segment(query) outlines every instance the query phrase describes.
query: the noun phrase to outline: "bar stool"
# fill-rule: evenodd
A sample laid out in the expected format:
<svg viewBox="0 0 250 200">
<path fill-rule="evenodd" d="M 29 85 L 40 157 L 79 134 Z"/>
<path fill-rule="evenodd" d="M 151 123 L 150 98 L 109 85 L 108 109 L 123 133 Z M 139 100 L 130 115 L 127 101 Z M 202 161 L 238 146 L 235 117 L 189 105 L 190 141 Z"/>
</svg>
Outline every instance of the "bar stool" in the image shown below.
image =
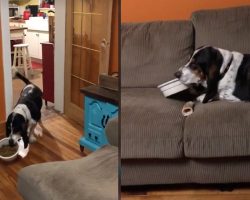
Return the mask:
<svg viewBox="0 0 250 200">
<path fill-rule="evenodd" d="M 32 75 L 33 73 L 31 59 L 29 53 L 28 44 L 17 44 L 13 46 L 14 48 L 14 52 L 13 65 L 12 67 L 16 69 L 24 68 L 25 77 L 28 78 L 28 71 L 30 68 Z M 17 63 L 18 61 L 18 65 Z"/>
</svg>

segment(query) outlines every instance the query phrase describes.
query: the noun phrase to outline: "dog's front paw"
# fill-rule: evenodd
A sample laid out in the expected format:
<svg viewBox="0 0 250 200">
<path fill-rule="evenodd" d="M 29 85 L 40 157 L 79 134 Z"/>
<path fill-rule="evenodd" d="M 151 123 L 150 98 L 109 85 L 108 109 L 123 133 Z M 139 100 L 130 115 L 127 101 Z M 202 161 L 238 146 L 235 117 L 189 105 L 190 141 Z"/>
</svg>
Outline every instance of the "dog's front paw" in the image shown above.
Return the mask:
<svg viewBox="0 0 250 200">
<path fill-rule="evenodd" d="M 35 128 L 34 131 L 34 135 L 41 137 L 43 136 L 43 134 L 41 130 L 37 130 L 37 128 Z"/>
<path fill-rule="evenodd" d="M 30 135 L 29 139 L 29 143 L 35 143 L 37 140 L 35 136 L 34 135 Z"/>
<path fill-rule="evenodd" d="M 196 101 L 203 102 L 204 99 L 206 94 L 203 94 L 199 96 L 195 99 L 198 100 Z"/>
</svg>

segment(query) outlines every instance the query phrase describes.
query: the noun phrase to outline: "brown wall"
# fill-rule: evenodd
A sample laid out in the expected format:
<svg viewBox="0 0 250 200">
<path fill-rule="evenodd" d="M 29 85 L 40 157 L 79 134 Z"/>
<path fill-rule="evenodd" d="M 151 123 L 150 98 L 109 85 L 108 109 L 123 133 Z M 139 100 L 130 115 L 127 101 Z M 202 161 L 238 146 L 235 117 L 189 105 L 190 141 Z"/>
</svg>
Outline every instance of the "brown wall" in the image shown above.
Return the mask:
<svg viewBox="0 0 250 200">
<path fill-rule="evenodd" d="M 118 72 L 118 17 L 119 19 L 118 10 L 119 10 L 118 5 L 118 0 L 114 0 L 113 9 L 112 24 L 111 47 L 110 67 L 109 73 L 112 74 L 114 72 Z"/>
<path fill-rule="evenodd" d="M 5 120 L 5 109 L 4 92 L 4 82 L 3 71 L 3 67 L 2 50 L 2 41 L 1 22 L 0 25 L 0 125 L 1 123 L 1 122 Z"/>
<path fill-rule="evenodd" d="M 250 0 L 121 0 L 121 18 L 122 22 L 141 22 L 145 21 L 164 20 L 188 19 L 193 11 L 201 9 L 223 8 L 228 7 L 247 5 L 250 5 Z"/>
</svg>

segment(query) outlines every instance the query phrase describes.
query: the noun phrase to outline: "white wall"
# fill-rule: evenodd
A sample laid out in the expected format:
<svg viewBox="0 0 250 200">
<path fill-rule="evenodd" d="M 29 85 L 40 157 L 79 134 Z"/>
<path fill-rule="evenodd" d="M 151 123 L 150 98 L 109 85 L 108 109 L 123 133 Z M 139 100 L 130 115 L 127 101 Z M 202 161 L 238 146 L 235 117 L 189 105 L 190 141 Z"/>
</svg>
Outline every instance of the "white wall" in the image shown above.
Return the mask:
<svg viewBox="0 0 250 200">
<path fill-rule="evenodd" d="M 9 11 L 8 6 L 9 8 L 9 4 L 8 0 L 0 0 L 0 5 L 1 25 L 2 32 L 3 50 L 3 56 L 4 76 L 5 95 L 6 111 L 6 115 L 7 117 L 10 113 L 12 109 L 13 95 L 12 88 L 12 84 L 11 65 L 11 59 L 10 40 L 9 20 Z"/>
<path fill-rule="evenodd" d="M 65 55 L 65 36 L 66 28 L 65 30 L 66 18 L 66 0 L 56 0 L 55 3 L 56 12 L 55 15 L 55 62 L 54 60 L 55 70 L 55 109 L 61 112 L 64 112 L 64 75 Z"/>
</svg>

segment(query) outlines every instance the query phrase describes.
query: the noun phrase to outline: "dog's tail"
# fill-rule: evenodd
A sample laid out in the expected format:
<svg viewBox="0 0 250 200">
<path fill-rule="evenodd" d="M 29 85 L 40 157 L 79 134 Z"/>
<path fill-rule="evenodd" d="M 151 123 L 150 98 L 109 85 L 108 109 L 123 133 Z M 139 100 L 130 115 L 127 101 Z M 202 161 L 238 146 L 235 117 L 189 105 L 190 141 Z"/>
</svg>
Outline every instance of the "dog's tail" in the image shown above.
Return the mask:
<svg viewBox="0 0 250 200">
<path fill-rule="evenodd" d="M 25 83 L 27 85 L 32 83 L 27 79 L 27 78 L 17 71 L 15 73 L 16 78 L 17 77 Z"/>
</svg>

